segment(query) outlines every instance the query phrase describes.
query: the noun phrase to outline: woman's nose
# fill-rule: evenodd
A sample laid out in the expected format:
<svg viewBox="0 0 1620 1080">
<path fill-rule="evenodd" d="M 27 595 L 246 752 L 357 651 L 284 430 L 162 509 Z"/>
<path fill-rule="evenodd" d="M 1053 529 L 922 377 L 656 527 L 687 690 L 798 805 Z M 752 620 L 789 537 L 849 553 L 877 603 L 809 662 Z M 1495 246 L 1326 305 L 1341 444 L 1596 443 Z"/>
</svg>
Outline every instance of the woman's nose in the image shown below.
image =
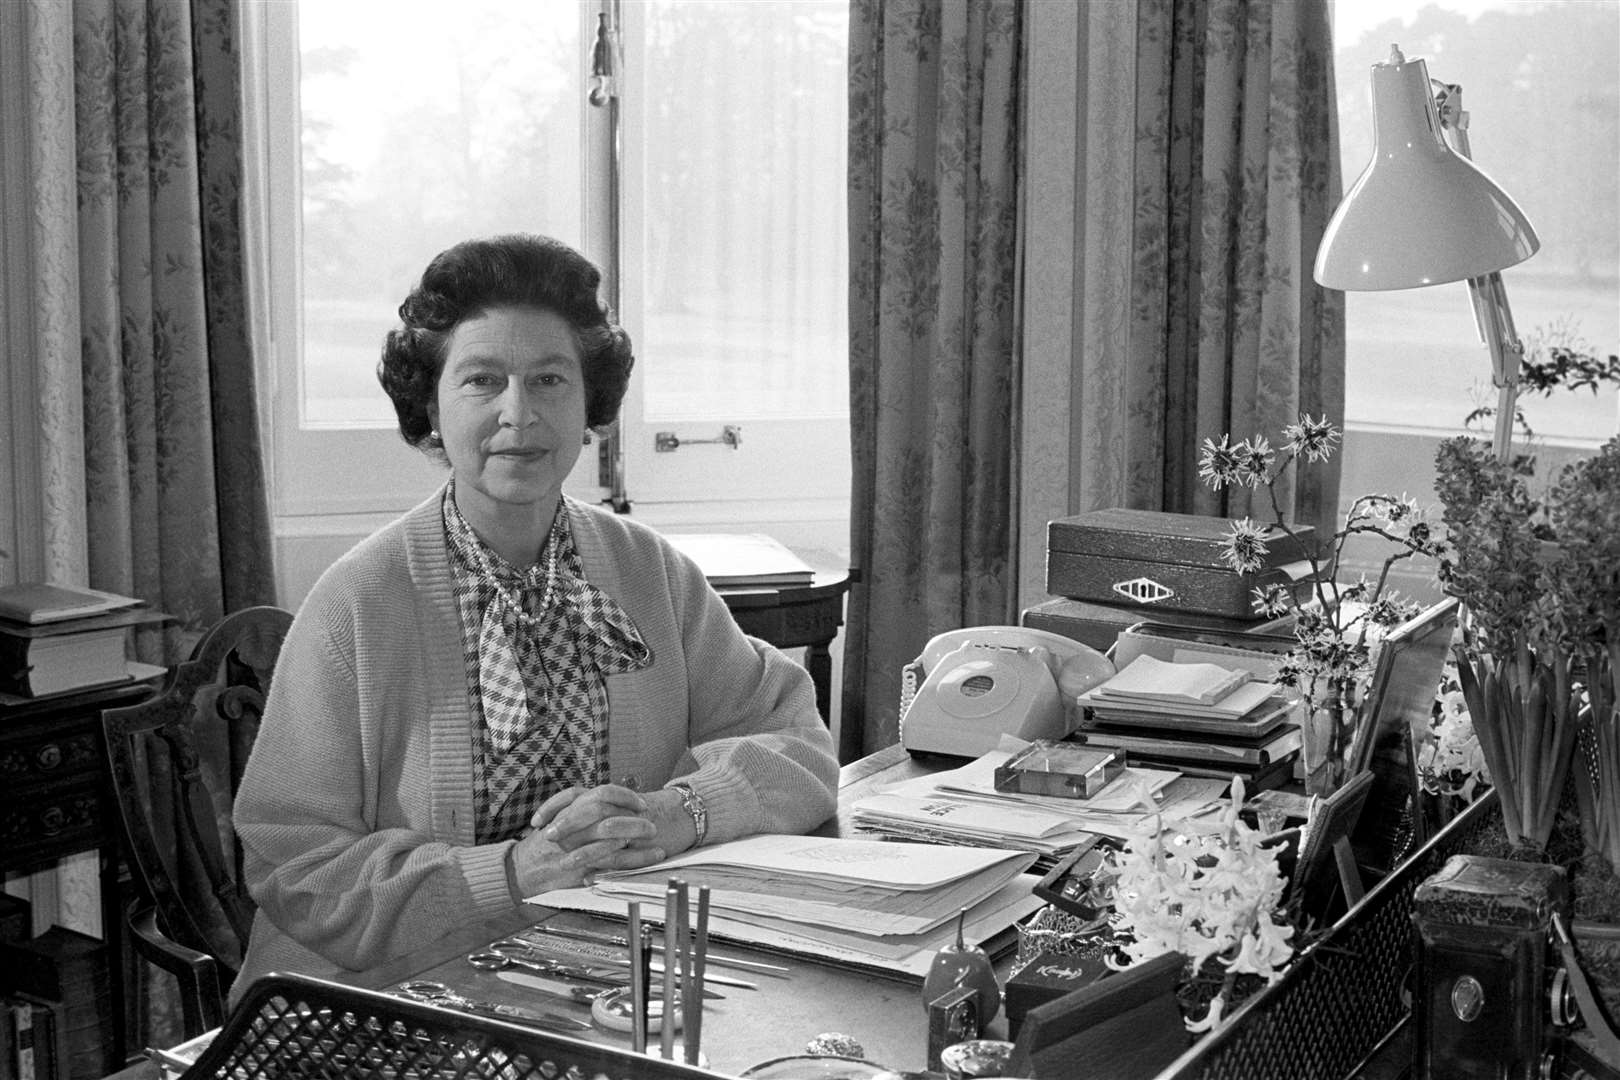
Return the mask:
<svg viewBox="0 0 1620 1080">
<path fill-rule="evenodd" d="M 520 382 L 515 380 L 501 397 L 500 421 L 504 427 L 521 428 L 529 426 L 535 422 L 538 416 L 531 391 Z"/>
</svg>

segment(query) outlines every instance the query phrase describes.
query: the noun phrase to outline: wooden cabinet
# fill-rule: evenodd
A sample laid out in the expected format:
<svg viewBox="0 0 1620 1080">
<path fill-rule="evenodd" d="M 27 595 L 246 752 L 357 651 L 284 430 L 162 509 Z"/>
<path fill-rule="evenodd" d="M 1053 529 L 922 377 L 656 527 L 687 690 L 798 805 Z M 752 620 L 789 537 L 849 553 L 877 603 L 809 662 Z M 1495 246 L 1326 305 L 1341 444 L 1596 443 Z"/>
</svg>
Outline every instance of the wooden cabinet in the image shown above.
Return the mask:
<svg viewBox="0 0 1620 1080">
<path fill-rule="evenodd" d="M 126 1002 L 119 879 L 121 830 L 111 792 L 99 717 L 102 708 L 135 703 L 154 692 L 152 683 L 137 682 L 38 699 L 0 695 L 0 871 L 29 872 L 48 868 L 55 860 L 88 851 L 99 851 L 102 922 L 112 984 L 109 1007 L 114 1011 L 115 1054 L 121 1060 L 127 1048 Z M 0 971 L 0 987 L 6 987 L 9 974 Z"/>
</svg>

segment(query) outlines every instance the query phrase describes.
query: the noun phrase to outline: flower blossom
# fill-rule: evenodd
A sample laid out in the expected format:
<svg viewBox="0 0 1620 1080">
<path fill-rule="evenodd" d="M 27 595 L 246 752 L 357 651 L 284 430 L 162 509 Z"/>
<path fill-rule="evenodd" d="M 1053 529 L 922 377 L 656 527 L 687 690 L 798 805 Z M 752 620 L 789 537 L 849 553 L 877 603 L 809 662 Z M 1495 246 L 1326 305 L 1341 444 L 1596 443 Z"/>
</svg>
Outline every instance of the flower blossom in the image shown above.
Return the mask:
<svg viewBox="0 0 1620 1080">
<path fill-rule="evenodd" d="M 1334 446 L 1340 438 L 1340 433 L 1327 419 L 1326 414 L 1319 420 L 1314 420 L 1307 414 L 1301 414 L 1299 423 L 1284 427 L 1284 450 L 1312 462 L 1324 461 L 1333 454 Z"/>
<path fill-rule="evenodd" d="M 1247 467 L 1248 443 L 1230 445 L 1228 436 L 1223 434 L 1218 445 L 1210 438 L 1205 439 L 1199 462 L 1199 474 L 1214 490 L 1243 482 L 1243 475 Z"/>
<path fill-rule="evenodd" d="M 1253 974 L 1274 982 L 1293 955 L 1293 928 L 1282 911 L 1282 897 L 1287 883 L 1277 864 L 1278 850 L 1262 846 L 1262 835 L 1238 817 L 1244 794 L 1241 778 L 1234 778 L 1229 801 L 1217 821 L 1180 821 L 1168 826 L 1156 816 L 1145 830 L 1129 837 L 1126 847 L 1114 854 L 1114 929 L 1121 939 L 1120 957 L 1105 958 L 1110 967 L 1121 968 L 1175 950 L 1188 958 L 1189 971 L 1197 973 L 1212 963 L 1233 974 Z M 1189 1030 L 1205 1030 L 1220 1023 L 1228 1004 L 1224 986 L 1203 1017 L 1187 1022 Z"/>
<path fill-rule="evenodd" d="M 1267 529 L 1246 517 L 1230 522 L 1232 529 L 1225 534 L 1225 543 L 1222 553 L 1223 560 L 1239 573 L 1254 573 L 1264 568 L 1264 558 L 1270 551 L 1265 540 Z"/>
</svg>

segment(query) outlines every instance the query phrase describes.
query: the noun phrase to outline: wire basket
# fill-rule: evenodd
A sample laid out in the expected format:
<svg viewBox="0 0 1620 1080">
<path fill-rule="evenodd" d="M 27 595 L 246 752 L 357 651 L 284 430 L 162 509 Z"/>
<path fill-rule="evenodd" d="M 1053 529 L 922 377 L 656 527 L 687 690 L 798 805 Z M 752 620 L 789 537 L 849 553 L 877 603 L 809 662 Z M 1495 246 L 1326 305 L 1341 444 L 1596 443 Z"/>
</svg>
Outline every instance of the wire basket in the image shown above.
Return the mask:
<svg viewBox="0 0 1620 1080">
<path fill-rule="evenodd" d="M 1410 1013 L 1408 979 L 1416 961 L 1411 916 L 1416 886 L 1441 868 L 1449 856 L 1466 850 L 1497 816 L 1494 791 L 1476 801 L 1374 887 L 1339 922 L 1295 959 L 1278 982 L 1250 998 L 1225 1026 L 1200 1041 L 1159 1076 L 1158 1080 L 1249 1080 L 1256 1077 L 1346 1077 L 1374 1054 Z"/>
<path fill-rule="evenodd" d="M 382 1080 L 483 1080 L 656 1080 L 709 1077 L 715 1074 L 684 1064 L 392 996 L 302 976 L 272 974 L 254 983 L 218 1035 L 184 1076 L 189 1080 L 212 1077 L 229 1080 L 372 1077 Z"/>
</svg>

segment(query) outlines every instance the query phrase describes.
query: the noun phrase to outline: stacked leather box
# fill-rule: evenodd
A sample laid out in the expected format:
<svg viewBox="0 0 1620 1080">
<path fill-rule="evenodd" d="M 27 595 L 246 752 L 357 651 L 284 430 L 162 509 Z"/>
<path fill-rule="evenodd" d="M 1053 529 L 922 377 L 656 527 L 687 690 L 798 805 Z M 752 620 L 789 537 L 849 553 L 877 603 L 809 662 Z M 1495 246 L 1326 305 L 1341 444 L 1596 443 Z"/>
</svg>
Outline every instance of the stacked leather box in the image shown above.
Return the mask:
<svg viewBox="0 0 1620 1080">
<path fill-rule="evenodd" d="M 1271 584 L 1283 585 L 1302 596 L 1311 586 L 1308 570 L 1303 564 L 1315 539 L 1312 525 L 1290 525 L 1290 532 L 1273 526 L 1260 572 L 1240 574 L 1225 561 L 1226 537 L 1233 525 L 1225 518 L 1117 508 L 1110 508 L 1054 520 L 1048 526 L 1046 582 L 1049 599 L 1022 612 L 1023 625 L 1058 633 L 1106 652 L 1125 628 L 1147 619 L 1201 628 L 1245 632 L 1278 630 L 1278 620 L 1268 620 L 1253 612 L 1255 590 Z"/>
</svg>

